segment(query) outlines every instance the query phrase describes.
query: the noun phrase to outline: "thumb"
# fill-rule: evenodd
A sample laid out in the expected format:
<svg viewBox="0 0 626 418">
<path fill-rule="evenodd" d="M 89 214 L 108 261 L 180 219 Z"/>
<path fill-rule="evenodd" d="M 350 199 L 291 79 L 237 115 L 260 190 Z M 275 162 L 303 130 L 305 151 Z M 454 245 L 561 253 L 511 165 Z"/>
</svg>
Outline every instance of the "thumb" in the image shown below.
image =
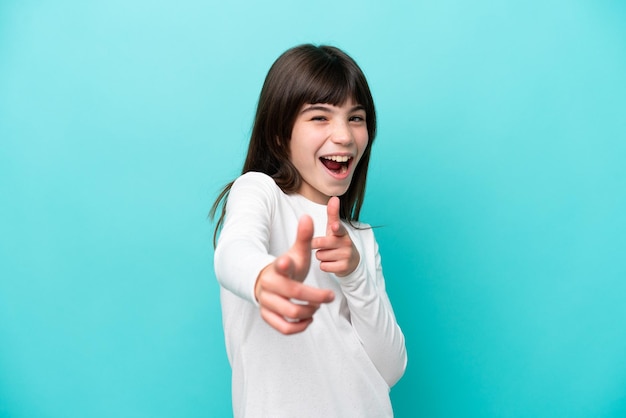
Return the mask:
<svg viewBox="0 0 626 418">
<path fill-rule="evenodd" d="M 340 217 L 339 213 L 340 207 L 340 199 L 335 196 L 330 198 L 327 205 L 327 227 L 326 236 L 330 235 L 343 236 L 345 232 L 340 222 Z"/>
<path fill-rule="evenodd" d="M 301 282 L 305 279 L 309 269 L 311 260 L 312 241 L 314 230 L 313 221 L 310 216 L 305 215 L 299 219 L 296 239 L 294 244 L 291 248 L 289 252 L 290 259 L 293 261 L 293 275 L 289 277 L 295 280 Z"/>
<path fill-rule="evenodd" d="M 310 256 L 311 248 L 311 242 L 313 237 L 314 231 L 314 227 L 312 218 L 308 215 L 304 215 L 299 220 L 296 238 L 294 245 L 292 246 L 292 250 L 298 254 L 306 257 Z"/>
</svg>

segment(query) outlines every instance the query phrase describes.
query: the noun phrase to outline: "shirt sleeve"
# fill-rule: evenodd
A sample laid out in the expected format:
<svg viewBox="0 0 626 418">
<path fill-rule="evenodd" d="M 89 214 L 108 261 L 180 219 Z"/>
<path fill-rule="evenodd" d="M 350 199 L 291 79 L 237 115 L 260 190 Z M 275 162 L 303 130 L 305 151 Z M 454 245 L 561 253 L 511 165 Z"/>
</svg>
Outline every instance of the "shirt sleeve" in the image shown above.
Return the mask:
<svg viewBox="0 0 626 418">
<path fill-rule="evenodd" d="M 350 311 L 351 322 L 364 348 L 374 365 L 390 387 L 394 385 L 402 376 L 406 368 L 407 358 L 404 336 L 397 322 L 390 302 L 386 292 L 380 256 L 377 243 L 372 230 L 368 227 L 363 233 L 361 260 L 354 272 L 344 277 L 337 277 L 347 301 Z M 374 263 L 369 265 L 366 258 L 374 256 Z M 354 240 L 356 234 L 351 234 Z"/>
<path fill-rule="evenodd" d="M 269 254 L 269 243 L 271 219 L 274 215 L 275 201 L 275 190 L 272 179 L 258 173 L 247 173 L 240 177 L 233 183 L 228 197 L 223 227 L 220 234 L 214 256 L 214 264 L 216 276 L 221 286 L 238 296 L 258 306 L 253 289 L 258 275 L 263 268 L 274 261 L 275 257 Z"/>
</svg>

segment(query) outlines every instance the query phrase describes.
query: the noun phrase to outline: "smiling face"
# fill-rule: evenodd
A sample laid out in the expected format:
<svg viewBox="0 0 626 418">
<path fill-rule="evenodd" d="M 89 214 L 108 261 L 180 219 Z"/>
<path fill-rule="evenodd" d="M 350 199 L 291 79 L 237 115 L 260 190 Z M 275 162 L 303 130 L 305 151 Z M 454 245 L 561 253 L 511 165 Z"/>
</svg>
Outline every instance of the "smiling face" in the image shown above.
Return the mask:
<svg viewBox="0 0 626 418">
<path fill-rule="evenodd" d="M 302 180 L 298 193 L 317 203 L 326 204 L 331 196 L 341 196 L 348 190 L 356 167 L 368 144 L 368 134 L 365 108 L 348 99 L 344 104 L 338 106 L 317 103 L 303 105 L 295 120 L 289 145 L 290 153 L 290 161 L 298 171 Z"/>
</svg>

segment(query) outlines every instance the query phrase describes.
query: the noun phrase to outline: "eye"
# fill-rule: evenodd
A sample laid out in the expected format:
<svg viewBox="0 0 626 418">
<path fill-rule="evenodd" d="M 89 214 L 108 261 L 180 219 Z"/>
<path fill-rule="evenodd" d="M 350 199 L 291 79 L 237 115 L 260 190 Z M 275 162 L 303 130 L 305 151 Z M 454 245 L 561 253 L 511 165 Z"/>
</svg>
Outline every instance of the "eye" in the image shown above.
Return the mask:
<svg viewBox="0 0 626 418">
<path fill-rule="evenodd" d="M 316 115 L 311 118 L 312 121 L 325 121 L 328 119 L 325 116 L 321 115 Z"/>
<path fill-rule="evenodd" d="M 365 120 L 365 116 L 363 115 L 354 115 L 349 118 L 349 121 L 354 122 L 364 122 Z"/>
</svg>

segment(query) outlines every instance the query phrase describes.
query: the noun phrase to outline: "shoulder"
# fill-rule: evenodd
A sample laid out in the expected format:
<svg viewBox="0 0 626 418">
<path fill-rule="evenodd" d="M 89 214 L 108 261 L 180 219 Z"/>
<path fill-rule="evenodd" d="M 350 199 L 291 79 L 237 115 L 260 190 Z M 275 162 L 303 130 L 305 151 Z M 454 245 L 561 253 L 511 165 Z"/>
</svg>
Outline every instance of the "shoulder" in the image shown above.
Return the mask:
<svg viewBox="0 0 626 418">
<path fill-rule="evenodd" d="M 230 191 L 230 195 L 239 193 L 264 194 L 275 195 L 281 191 L 271 177 L 263 173 L 257 172 L 248 172 L 243 174 L 234 181 Z"/>
<path fill-rule="evenodd" d="M 257 172 L 248 172 L 243 174 L 234 181 L 229 192 L 227 200 L 227 208 L 247 206 L 251 209 L 262 209 L 260 208 L 270 209 L 275 206 L 280 199 L 282 192 L 271 177 L 263 173 Z"/>
<path fill-rule="evenodd" d="M 238 186 L 257 185 L 263 187 L 274 188 L 278 187 L 274 181 L 271 177 L 264 173 L 250 171 L 252 172 L 247 172 L 238 177 L 233 183 L 233 187 Z"/>
</svg>

